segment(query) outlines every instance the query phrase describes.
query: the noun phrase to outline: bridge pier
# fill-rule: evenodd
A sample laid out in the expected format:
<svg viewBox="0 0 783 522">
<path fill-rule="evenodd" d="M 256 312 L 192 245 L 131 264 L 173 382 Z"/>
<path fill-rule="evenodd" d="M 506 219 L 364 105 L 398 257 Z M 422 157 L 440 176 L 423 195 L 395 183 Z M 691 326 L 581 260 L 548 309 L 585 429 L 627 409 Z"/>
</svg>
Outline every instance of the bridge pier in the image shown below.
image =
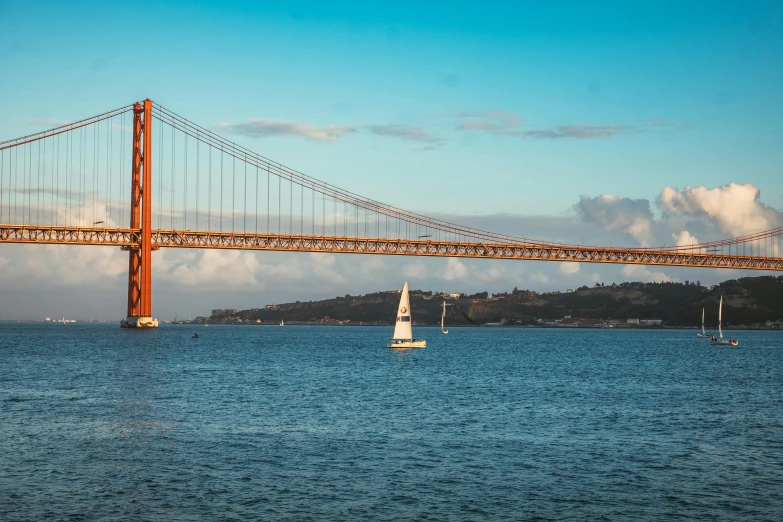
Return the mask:
<svg viewBox="0 0 783 522">
<path fill-rule="evenodd" d="M 147 99 L 142 103 L 135 103 L 133 110 L 133 147 L 132 160 L 130 229 L 139 230 L 138 244 L 127 248 L 129 252 L 129 270 L 127 318 L 121 322 L 121 326 L 127 328 L 158 328 L 158 321 L 152 317 L 152 291 L 151 268 L 152 236 L 151 238 L 152 221 L 152 101 Z"/>
</svg>

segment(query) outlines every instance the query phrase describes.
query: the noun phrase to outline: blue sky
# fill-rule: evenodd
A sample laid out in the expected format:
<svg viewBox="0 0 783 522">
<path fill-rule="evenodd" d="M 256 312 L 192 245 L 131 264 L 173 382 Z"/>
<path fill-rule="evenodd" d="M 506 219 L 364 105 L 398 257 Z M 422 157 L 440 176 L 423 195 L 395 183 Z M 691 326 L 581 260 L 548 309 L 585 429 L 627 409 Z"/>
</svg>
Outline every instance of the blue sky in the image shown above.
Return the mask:
<svg viewBox="0 0 783 522">
<path fill-rule="evenodd" d="M 598 2 L 334 2 L 36 2 L 0 0 L 0 136 L 10 138 L 41 129 L 30 122 L 78 119 L 147 97 L 205 126 L 227 132 L 252 120 L 282 123 L 300 131 L 268 133 L 261 138 L 235 132 L 229 137 L 282 163 L 352 191 L 411 210 L 459 217 L 504 214 L 577 218 L 574 208 L 583 194 L 593 198 L 605 194 L 648 202 L 657 219 L 663 210 L 654 203 L 663 189 L 750 183 L 759 190 L 764 206 L 783 209 L 783 5 L 780 1 Z M 331 140 L 315 139 L 303 129 L 350 129 Z M 517 235 L 546 238 L 555 233 L 536 230 L 516 230 Z M 604 225 L 607 240 L 623 230 Z"/>
<path fill-rule="evenodd" d="M 783 52 L 780 2 L 612 2 L 556 2 L 544 8 L 537 2 L 463 3 L 389 3 L 345 2 L 336 7 L 320 2 L 168 2 L 164 4 L 107 2 L 4 2 L 0 22 L 0 69 L 11 72 L 0 85 L 0 96 L 9 101 L 0 125 L 3 136 L 25 131 L 24 119 L 74 119 L 147 96 L 205 125 L 263 118 L 327 125 L 421 125 L 445 141 L 434 150 L 411 152 L 416 143 L 353 135 L 333 144 L 286 137 L 246 142 L 252 148 L 309 173 L 363 193 L 424 211 L 485 213 L 489 210 L 541 214 L 565 212 L 580 194 L 616 193 L 631 197 L 653 197 L 663 187 L 752 181 L 772 205 L 779 206 L 783 183 L 779 146 L 783 133 Z M 453 121 L 439 114 L 496 110 L 518 115 L 525 131 L 563 125 L 643 125 L 652 120 L 666 120 L 672 127 L 644 128 L 604 139 L 542 139 L 453 131 Z M 471 191 L 476 174 L 502 190 Z"/>
</svg>

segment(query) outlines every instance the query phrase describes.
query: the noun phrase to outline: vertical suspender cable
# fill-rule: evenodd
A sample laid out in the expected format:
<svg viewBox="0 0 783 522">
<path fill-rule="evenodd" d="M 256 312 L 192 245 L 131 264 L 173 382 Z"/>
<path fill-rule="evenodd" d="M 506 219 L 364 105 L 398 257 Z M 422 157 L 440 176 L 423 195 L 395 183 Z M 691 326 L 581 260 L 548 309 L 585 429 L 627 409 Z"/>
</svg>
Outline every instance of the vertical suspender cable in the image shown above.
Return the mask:
<svg viewBox="0 0 783 522">
<path fill-rule="evenodd" d="M 111 117 L 109 125 L 109 135 L 108 146 L 107 161 L 106 176 L 107 192 L 109 200 L 108 201 L 108 206 L 106 210 L 106 216 L 105 223 L 108 227 L 111 214 L 111 210 L 113 201 L 112 192 L 112 185 L 111 181 L 112 177 L 111 173 L 113 165 L 112 166 L 113 152 L 113 121 L 114 117 Z"/>
<path fill-rule="evenodd" d="M 124 123 L 125 119 L 125 113 L 123 112 L 120 119 L 120 136 L 119 140 L 120 146 L 120 165 L 119 194 L 120 226 L 125 226 L 124 217 L 125 202 L 124 195 L 125 188 L 124 190 L 125 153 L 125 140 L 126 136 Z"/>
<path fill-rule="evenodd" d="M 223 206 L 223 150 L 221 145 L 220 168 L 220 225 L 219 229 L 222 233 L 223 227 L 223 210 L 222 212 Z"/>
<path fill-rule="evenodd" d="M 163 160 L 163 146 L 164 132 L 163 121 L 159 119 L 158 144 L 158 148 L 156 152 L 158 159 L 158 174 L 157 176 L 159 185 L 158 190 L 158 229 L 162 229 L 163 225 L 162 221 L 163 217 Z"/>
<path fill-rule="evenodd" d="M 244 167 L 244 179 L 243 202 L 243 233 L 247 232 L 246 220 L 247 218 L 247 158 L 245 154 Z"/>
<path fill-rule="evenodd" d="M 208 185 L 207 189 L 208 199 L 208 206 L 207 210 L 208 214 L 207 221 L 207 230 L 211 232 L 211 206 L 212 184 L 211 186 L 212 178 L 212 146 L 210 146 L 208 150 L 208 159 L 209 163 L 208 176 Z"/>
<path fill-rule="evenodd" d="M 174 128 L 172 125 L 171 130 L 171 164 L 170 187 L 170 229 L 174 231 L 174 192 L 175 182 L 174 178 L 175 162 L 175 152 L 176 148 Z"/>
<path fill-rule="evenodd" d="M 0 150 L 0 221 L 2 221 L 3 212 L 4 208 L 4 193 L 3 189 L 5 177 L 4 179 L 4 162 L 5 152 Z"/>
<path fill-rule="evenodd" d="M 51 203 L 51 207 L 52 217 L 57 227 L 59 223 L 58 217 L 59 218 L 57 210 L 55 206 L 55 201 L 59 202 L 59 163 L 60 141 L 60 136 L 58 133 L 56 143 L 53 139 L 53 143 L 56 147 L 53 156 L 55 162 L 55 166 L 53 170 L 53 176 L 55 176 L 54 188 L 52 192 Z"/>
<path fill-rule="evenodd" d="M 269 168 L 267 165 L 267 205 L 266 209 L 267 209 L 267 227 L 266 233 L 269 234 L 270 232 L 270 177 Z"/>
<path fill-rule="evenodd" d="M 282 179 L 278 175 L 277 180 L 277 235 L 280 236 L 280 228 L 281 224 L 280 219 L 280 210 L 283 205 L 282 195 L 283 191 Z"/>
<path fill-rule="evenodd" d="M 200 151 L 198 135 L 197 133 L 196 144 L 196 165 L 197 169 L 196 176 L 196 182 L 195 186 L 196 196 L 195 218 L 196 224 L 195 228 L 198 230 L 199 228 L 199 189 L 200 167 Z"/>
<path fill-rule="evenodd" d="M 235 221 L 236 207 L 235 196 L 236 174 L 236 157 L 231 153 L 232 161 L 232 194 L 231 203 L 232 201 L 231 209 L 232 235 L 235 231 Z"/>
<path fill-rule="evenodd" d="M 38 142 L 38 149 L 37 172 L 37 197 L 36 220 L 36 226 L 41 224 L 40 218 L 41 196 L 41 139 Z M 45 170 L 44 173 L 45 176 Z"/>
<path fill-rule="evenodd" d="M 184 141 L 184 166 L 183 189 L 183 230 L 187 230 L 187 197 L 188 175 L 188 135 L 185 133 L 183 137 Z"/>
</svg>

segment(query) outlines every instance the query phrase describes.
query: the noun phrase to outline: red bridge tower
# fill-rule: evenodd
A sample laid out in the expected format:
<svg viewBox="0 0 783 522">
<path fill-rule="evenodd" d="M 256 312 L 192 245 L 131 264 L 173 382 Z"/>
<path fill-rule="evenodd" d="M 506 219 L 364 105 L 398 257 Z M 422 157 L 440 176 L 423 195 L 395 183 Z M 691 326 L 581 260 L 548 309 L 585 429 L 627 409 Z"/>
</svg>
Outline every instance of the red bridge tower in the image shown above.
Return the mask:
<svg viewBox="0 0 783 522">
<path fill-rule="evenodd" d="M 126 248 L 129 253 L 128 307 L 126 319 L 121 322 L 121 326 L 129 328 L 158 328 L 158 321 L 152 317 L 152 278 L 151 273 L 152 233 L 152 101 L 147 99 L 142 103 L 135 103 L 133 111 L 133 137 L 130 228 L 139 231 L 136 244 Z"/>
</svg>

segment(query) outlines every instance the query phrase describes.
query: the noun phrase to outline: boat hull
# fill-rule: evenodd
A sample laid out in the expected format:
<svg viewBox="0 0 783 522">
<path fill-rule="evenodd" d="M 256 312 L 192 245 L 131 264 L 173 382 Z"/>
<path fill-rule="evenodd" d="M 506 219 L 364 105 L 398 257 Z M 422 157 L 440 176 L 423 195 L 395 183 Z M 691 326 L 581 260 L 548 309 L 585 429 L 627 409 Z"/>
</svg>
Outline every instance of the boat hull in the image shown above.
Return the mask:
<svg viewBox="0 0 783 522">
<path fill-rule="evenodd" d="M 711 342 L 712 345 L 721 346 L 736 346 L 738 345 L 738 341 L 734 340 L 716 340 Z"/>
<path fill-rule="evenodd" d="M 414 340 L 410 341 L 404 340 L 399 341 L 393 341 L 389 344 L 389 348 L 399 349 L 422 348 L 426 348 L 426 340 Z"/>
</svg>

